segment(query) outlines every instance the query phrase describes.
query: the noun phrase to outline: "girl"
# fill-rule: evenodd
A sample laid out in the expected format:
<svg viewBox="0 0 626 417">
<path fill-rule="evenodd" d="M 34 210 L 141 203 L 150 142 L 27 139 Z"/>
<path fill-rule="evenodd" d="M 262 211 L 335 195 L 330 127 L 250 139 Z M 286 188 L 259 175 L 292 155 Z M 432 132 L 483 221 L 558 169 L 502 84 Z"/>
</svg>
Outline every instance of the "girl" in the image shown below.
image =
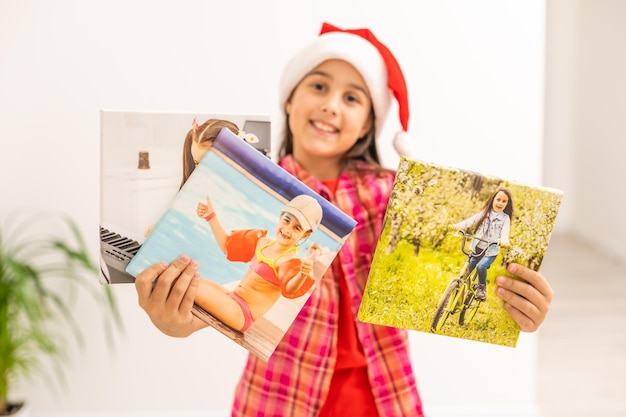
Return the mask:
<svg viewBox="0 0 626 417">
<path fill-rule="evenodd" d="M 393 97 L 397 98 L 402 129 L 406 132 L 408 123 L 408 102 L 403 75 L 391 52 L 367 29 L 343 30 L 324 24 L 321 35 L 292 59 L 286 67 L 279 84 L 280 103 L 285 113 L 285 134 L 280 153 L 280 165 L 357 220 L 358 224 L 332 265 L 316 286 L 304 307 L 267 363 L 250 356 L 235 395 L 233 415 L 302 416 L 423 416 L 422 406 L 411 367 L 407 331 L 359 322 L 356 317 L 394 179 L 394 172 L 382 168 L 379 163 L 376 144 Z M 170 335 L 187 336 L 205 325 L 192 315 L 191 309 L 198 286 L 197 263 L 183 255 L 170 265 L 158 264 L 146 269 L 136 280 L 139 303 L 159 329 Z M 525 331 L 534 331 L 545 318 L 552 296 L 552 289 L 541 275 L 525 267 L 511 264 L 509 271 L 523 280 L 497 277 L 498 296 L 504 299 L 509 312 Z M 393 142 L 397 150 L 403 151 L 408 143 L 406 135 L 399 134 Z"/>
<path fill-rule="evenodd" d="M 313 243 L 310 247 L 310 255 L 303 261 L 296 256 L 299 242 L 309 237 L 321 222 L 322 208 L 313 197 L 306 195 L 299 195 L 286 204 L 281 212 L 276 231 L 276 239 L 267 238 L 267 230 L 237 230 L 228 235 L 219 221 L 208 197 L 205 203 L 199 202 L 196 214 L 208 221 L 218 244 L 230 261 L 250 262 L 250 267 L 234 291 L 229 291 L 220 285 L 205 279 L 201 280 L 196 294 L 195 303 L 230 327 L 239 331 L 244 332 L 273 306 L 281 294 L 288 298 L 296 298 L 302 296 L 311 288 L 315 281 L 310 275 L 314 256 L 319 247 Z"/>
<path fill-rule="evenodd" d="M 473 239 L 470 248 L 478 256 L 471 256 L 469 264 L 469 272 L 477 268 L 479 282 L 476 292 L 476 297 L 484 301 L 486 297 L 486 281 L 487 271 L 498 255 L 501 246 L 510 246 L 509 237 L 511 221 L 513 216 L 513 203 L 510 189 L 500 185 L 492 194 L 481 211 L 470 217 L 453 225 L 452 228 L 459 230 L 473 227 L 473 235 L 484 240 Z M 489 245 L 490 242 L 498 242 L 494 245 Z"/>
</svg>

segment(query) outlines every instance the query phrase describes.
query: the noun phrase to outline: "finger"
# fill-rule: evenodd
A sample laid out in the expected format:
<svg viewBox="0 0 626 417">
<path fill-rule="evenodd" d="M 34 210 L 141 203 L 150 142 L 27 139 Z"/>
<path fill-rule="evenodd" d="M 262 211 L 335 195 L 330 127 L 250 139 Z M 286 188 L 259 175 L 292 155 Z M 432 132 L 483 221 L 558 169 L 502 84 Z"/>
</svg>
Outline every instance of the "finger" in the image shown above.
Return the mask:
<svg viewBox="0 0 626 417">
<path fill-rule="evenodd" d="M 553 292 L 546 280 L 537 272 L 517 264 L 511 264 L 508 268 L 509 272 L 517 276 L 517 278 L 503 276 L 497 277 L 496 281 L 497 285 L 507 290 L 524 298 L 537 307 L 542 311 L 552 302 Z"/>
<path fill-rule="evenodd" d="M 546 317 L 553 296 L 553 292 L 544 277 L 537 272 L 520 265 L 514 264 L 509 267 L 510 273 L 518 274 L 519 279 L 502 276 L 496 277 L 496 283 L 498 286 L 496 292 L 499 297 L 505 301 L 505 306 L 512 316 L 524 331 L 532 331 L 536 330 Z M 533 284 L 537 285 L 537 289 Z"/>
<path fill-rule="evenodd" d="M 149 299 L 153 289 L 154 283 L 162 272 L 168 267 L 167 262 L 159 262 L 147 268 L 136 276 L 135 283 L 136 290 L 138 294 L 140 305 L 144 305 L 147 300 Z"/>
<path fill-rule="evenodd" d="M 497 283 L 499 286 L 501 282 L 503 286 L 497 287 L 496 292 L 497 296 L 503 300 L 505 307 L 514 320 L 515 320 L 523 331 L 534 331 L 539 325 L 542 322 L 545 315 L 536 304 L 521 296 L 513 290 L 505 288 L 506 283 L 502 283 L 501 277 L 497 277 Z M 507 277 L 508 280 L 515 281 L 515 280 Z"/>
<path fill-rule="evenodd" d="M 189 313 L 193 304 L 193 300 L 195 297 L 195 290 L 193 290 L 193 294 L 190 293 L 190 288 L 193 284 L 197 290 L 197 281 L 193 281 L 199 277 L 199 275 L 197 270 L 199 265 L 197 261 L 191 260 L 185 268 L 179 275 L 173 283 L 170 293 L 168 295 L 166 303 L 168 308 L 179 312 L 185 314 Z M 186 299 L 188 293 L 191 298 L 191 305 Z"/>
<path fill-rule="evenodd" d="M 165 303 L 172 289 L 174 283 L 179 277 L 183 271 L 189 264 L 192 260 L 186 255 L 181 255 L 170 264 L 160 275 L 156 281 L 149 300 L 153 301 L 157 304 L 161 304 Z"/>
<path fill-rule="evenodd" d="M 534 288 L 538 291 L 550 301 L 552 300 L 554 294 L 553 290 L 546 279 L 542 275 L 535 271 L 531 269 L 515 263 L 511 263 L 507 268 L 510 273 L 522 279 L 528 283 Z"/>
<path fill-rule="evenodd" d="M 541 324 L 541 320 L 534 319 L 523 313 L 512 305 L 508 303 L 505 303 L 505 308 L 509 313 L 514 320 L 519 326 L 521 331 L 528 332 L 533 332 L 538 329 L 539 325 Z"/>
<path fill-rule="evenodd" d="M 179 311 L 184 312 L 191 311 L 193 307 L 200 280 L 200 273 L 196 270 L 191 279 L 184 296 L 179 306 Z"/>
</svg>

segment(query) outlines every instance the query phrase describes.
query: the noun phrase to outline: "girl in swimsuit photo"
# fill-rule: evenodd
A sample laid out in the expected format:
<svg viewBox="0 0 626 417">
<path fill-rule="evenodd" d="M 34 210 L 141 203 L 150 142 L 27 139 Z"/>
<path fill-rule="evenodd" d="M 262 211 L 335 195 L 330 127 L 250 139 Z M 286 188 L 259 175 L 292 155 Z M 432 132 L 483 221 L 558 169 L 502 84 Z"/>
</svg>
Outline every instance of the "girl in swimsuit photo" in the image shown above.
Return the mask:
<svg viewBox="0 0 626 417">
<path fill-rule="evenodd" d="M 197 215 L 207 221 L 219 246 L 229 261 L 248 262 L 250 267 L 233 291 L 211 280 L 201 280 L 195 299 L 195 303 L 233 329 L 243 332 L 247 331 L 253 323 L 261 317 L 274 305 L 281 295 L 288 298 L 297 298 L 307 293 L 315 282 L 311 274 L 315 256 L 320 254 L 321 248 L 315 243 L 311 244 L 305 259 L 301 259 L 296 255 L 300 244 L 316 230 L 322 219 L 322 208 L 313 197 L 303 194 L 297 196 L 288 202 L 281 211 L 275 233 L 276 239 L 267 238 L 268 231 L 259 229 L 237 230 L 228 234 L 219 221 L 209 197 L 203 202 L 198 202 Z"/>
</svg>

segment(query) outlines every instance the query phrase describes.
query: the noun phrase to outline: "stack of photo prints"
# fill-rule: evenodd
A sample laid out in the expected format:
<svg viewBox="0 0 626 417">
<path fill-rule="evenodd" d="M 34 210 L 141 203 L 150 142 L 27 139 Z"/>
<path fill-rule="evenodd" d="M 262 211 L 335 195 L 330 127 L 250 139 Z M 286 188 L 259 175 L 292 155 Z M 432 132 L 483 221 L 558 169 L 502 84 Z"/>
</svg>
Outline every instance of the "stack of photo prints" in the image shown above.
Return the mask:
<svg viewBox="0 0 626 417">
<path fill-rule="evenodd" d="M 356 225 L 355 221 L 269 159 L 269 126 L 260 118 L 251 116 L 181 115 L 171 114 L 102 112 L 101 205 L 101 281 L 105 283 L 130 282 L 147 267 L 161 261 L 171 262 L 183 254 L 199 261 L 200 282 L 194 308 L 195 315 L 263 360 L 268 359 Z M 247 126 L 236 133 L 228 128 L 216 129 L 214 141 L 185 180 L 180 165 L 188 133 L 201 134 L 206 120 L 230 120 L 237 126 Z"/>
</svg>

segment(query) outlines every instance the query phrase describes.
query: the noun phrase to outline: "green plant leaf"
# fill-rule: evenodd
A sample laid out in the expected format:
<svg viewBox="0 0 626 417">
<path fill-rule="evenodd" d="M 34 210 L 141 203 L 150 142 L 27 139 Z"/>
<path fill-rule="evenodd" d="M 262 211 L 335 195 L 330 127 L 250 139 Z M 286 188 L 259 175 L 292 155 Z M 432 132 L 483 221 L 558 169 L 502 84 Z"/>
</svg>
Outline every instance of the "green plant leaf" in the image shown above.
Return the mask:
<svg viewBox="0 0 626 417">
<path fill-rule="evenodd" d="M 74 342 L 81 348 L 85 348 L 85 341 L 79 324 L 72 308 L 79 297 L 88 296 L 93 299 L 102 311 L 104 329 L 110 347 L 114 347 L 114 329 L 123 329 L 120 314 L 111 289 L 100 284 L 97 277 L 98 269 L 95 263 L 91 260 L 87 246 L 75 222 L 68 215 L 20 211 L 14 211 L 0 220 L 0 414 L 2 414 L 11 386 L 17 378 L 24 378 L 36 373 L 53 382 L 51 386 L 66 386 L 64 370 L 69 361 L 67 352 L 69 341 L 60 336 L 57 326 L 64 326 L 70 329 Z M 42 355 L 52 357 L 52 376 L 42 365 Z"/>
</svg>

